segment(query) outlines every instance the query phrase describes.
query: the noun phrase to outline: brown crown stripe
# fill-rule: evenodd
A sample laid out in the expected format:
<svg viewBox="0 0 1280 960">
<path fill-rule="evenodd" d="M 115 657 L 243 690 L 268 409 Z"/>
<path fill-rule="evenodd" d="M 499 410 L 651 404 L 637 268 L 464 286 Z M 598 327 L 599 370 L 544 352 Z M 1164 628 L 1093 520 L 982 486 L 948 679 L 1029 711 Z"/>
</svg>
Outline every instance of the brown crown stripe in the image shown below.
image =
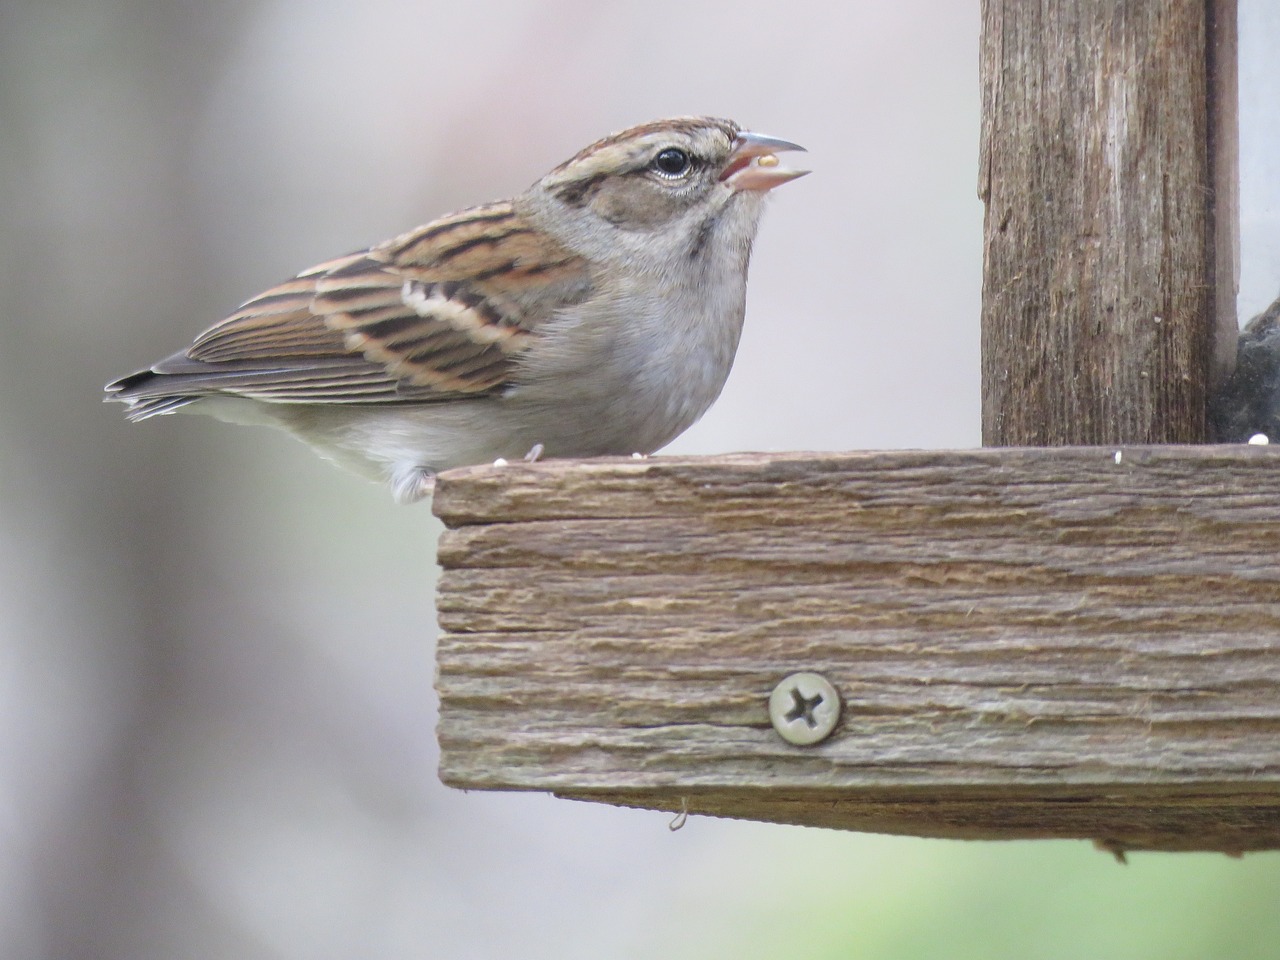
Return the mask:
<svg viewBox="0 0 1280 960">
<path fill-rule="evenodd" d="M 552 172 L 559 172 L 599 152 L 630 140 L 643 138 L 651 134 L 673 131 L 689 134 L 708 127 L 717 127 L 725 131 L 732 138 L 738 135 L 740 129 L 734 122 L 711 117 L 686 117 L 647 122 L 610 135 L 586 147 L 573 157 L 556 167 Z"/>
</svg>

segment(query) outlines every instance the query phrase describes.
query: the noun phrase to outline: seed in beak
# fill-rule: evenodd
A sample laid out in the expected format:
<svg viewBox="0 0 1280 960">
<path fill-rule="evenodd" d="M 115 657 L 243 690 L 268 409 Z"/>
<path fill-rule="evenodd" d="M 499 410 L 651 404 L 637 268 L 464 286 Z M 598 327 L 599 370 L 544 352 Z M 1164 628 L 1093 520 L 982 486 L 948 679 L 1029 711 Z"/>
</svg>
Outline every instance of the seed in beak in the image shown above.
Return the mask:
<svg viewBox="0 0 1280 960">
<path fill-rule="evenodd" d="M 779 159 L 774 154 L 765 154 L 757 158 L 757 165 L 761 167 L 775 167 L 779 165 Z"/>
</svg>

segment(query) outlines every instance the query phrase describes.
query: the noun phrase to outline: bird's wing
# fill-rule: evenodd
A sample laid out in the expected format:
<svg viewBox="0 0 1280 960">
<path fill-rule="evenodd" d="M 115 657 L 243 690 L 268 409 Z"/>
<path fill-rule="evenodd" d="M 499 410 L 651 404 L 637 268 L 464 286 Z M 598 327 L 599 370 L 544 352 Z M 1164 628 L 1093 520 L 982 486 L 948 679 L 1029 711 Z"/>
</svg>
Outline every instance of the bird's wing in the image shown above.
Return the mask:
<svg viewBox="0 0 1280 960">
<path fill-rule="evenodd" d="M 559 309 L 586 298 L 591 284 L 589 264 L 532 227 L 508 202 L 476 208 L 443 218 L 369 250 L 321 264 L 257 296 L 201 335 L 189 349 L 107 387 L 114 398 L 136 404 L 139 417 L 161 412 L 159 400 L 184 401 L 214 392 L 267 401 L 333 404 L 423 402 L 489 394 L 509 385 L 519 356 L 537 338 L 539 326 Z"/>
</svg>

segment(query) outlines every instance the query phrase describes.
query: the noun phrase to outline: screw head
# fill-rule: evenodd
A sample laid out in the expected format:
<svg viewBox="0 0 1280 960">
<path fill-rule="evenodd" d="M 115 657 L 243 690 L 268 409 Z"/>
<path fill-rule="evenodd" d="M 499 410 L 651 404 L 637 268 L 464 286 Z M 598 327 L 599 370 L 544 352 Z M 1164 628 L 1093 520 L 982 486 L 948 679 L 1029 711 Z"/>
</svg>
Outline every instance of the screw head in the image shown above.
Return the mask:
<svg viewBox="0 0 1280 960">
<path fill-rule="evenodd" d="M 773 690 L 769 699 L 769 714 L 773 727 L 784 740 L 795 745 L 811 745 L 826 739 L 835 728 L 841 714 L 841 699 L 836 689 L 824 676 L 811 672 L 799 672 L 785 677 Z"/>
</svg>

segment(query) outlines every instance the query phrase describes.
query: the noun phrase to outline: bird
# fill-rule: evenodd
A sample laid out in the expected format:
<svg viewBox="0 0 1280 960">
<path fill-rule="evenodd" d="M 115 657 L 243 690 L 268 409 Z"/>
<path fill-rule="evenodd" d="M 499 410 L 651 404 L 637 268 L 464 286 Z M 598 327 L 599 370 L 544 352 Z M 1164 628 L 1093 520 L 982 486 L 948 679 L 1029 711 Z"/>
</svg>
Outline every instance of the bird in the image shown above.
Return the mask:
<svg viewBox="0 0 1280 960">
<path fill-rule="evenodd" d="M 1211 393 L 1209 407 L 1210 422 L 1214 439 L 1223 443 L 1244 442 L 1260 434 L 1271 442 L 1280 441 L 1280 296 L 1271 305 L 1250 320 L 1238 336 L 1235 368 L 1229 378 Z"/>
<path fill-rule="evenodd" d="M 340 466 L 388 485 L 397 503 L 412 503 L 430 494 L 437 473 L 455 467 L 515 459 L 645 455 L 660 449 L 699 419 L 718 397 L 732 367 L 743 326 L 749 258 L 768 192 L 809 172 L 784 166 L 775 154 L 805 148 L 716 117 L 676 117 L 637 125 L 602 138 L 561 163 L 513 199 L 487 203 L 438 218 L 383 243 L 312 267 L 252 298 L 178 352 L 105 386 L 106 400 L 123 402 L 130 421 L 181 411 L 206 413 L 228 422 L 282 427 Z"/>
</svg>

